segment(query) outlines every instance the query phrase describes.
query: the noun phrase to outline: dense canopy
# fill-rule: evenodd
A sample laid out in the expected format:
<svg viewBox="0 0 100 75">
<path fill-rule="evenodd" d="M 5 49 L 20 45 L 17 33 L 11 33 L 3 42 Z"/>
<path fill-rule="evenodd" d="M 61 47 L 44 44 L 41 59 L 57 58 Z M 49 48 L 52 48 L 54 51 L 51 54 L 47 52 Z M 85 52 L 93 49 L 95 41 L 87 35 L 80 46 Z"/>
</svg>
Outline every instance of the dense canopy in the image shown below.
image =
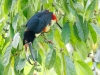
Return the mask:
<svg viewBox="0 0 100 75">
<path fill-rule="evenodd" d="M 0 0 L 0 75 L 93 75 L 100 74 L 100 23 L 100 0 Z M 24 34 L 26 24 L 29 19 L 39 11 L 44 10 L 46 9 L 55 14 L 56 14 L 58 23 L 59 23 L 62 28 L 57 27 L 56 23 L 52 23 L 51 29 L 48 33 L 44 33 L 44 35 L 39 35 L 41 36 L 37 37 L 33 43 L 33 48 L 35 49 L 34 53 L 37 60 L 37 61 L 38 62 L 33 65 L 30 64 L 26 61 L 25 50 L 23 46 L 23 32 Z M 34 63 L 34 60 L 30 62 Z"/>
</svg>

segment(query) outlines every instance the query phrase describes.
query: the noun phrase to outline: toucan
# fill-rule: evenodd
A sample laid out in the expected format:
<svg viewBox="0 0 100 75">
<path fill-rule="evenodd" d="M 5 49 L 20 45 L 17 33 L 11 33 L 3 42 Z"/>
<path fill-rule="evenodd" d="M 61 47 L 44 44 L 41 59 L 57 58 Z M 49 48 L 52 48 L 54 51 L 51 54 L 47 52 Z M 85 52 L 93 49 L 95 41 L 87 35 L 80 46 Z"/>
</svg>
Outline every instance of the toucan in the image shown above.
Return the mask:
<svg viewBox="0 0 100 75">
<path fill-rule="evenodd" d="M 56 15 L 52 13 L 54 12 L 51 12 L 48 10 L 45 10 L 41 11 L 37 13 L 30 18 L 26 24 L 26 29 L 24 33 L 23 44 L 25 46 L 26 56 L 28 61 L 30 62 L 28 57 L 27 50 L 28 45 L 30 48 L 30 53 L 32 50 L 32 45 L 28 44 L 30 43 L 34 43 L 33 42 L 36 37 L 36 34 L 41 33 L 48 32 L 50 28 L 51 24 L 52 19 L 53 20 L 56 21 L 56 22 L 58 25 Z M 35 60 L 34 55 L 35 54 L 32 54 L 33 60 Z"/>
</svg>

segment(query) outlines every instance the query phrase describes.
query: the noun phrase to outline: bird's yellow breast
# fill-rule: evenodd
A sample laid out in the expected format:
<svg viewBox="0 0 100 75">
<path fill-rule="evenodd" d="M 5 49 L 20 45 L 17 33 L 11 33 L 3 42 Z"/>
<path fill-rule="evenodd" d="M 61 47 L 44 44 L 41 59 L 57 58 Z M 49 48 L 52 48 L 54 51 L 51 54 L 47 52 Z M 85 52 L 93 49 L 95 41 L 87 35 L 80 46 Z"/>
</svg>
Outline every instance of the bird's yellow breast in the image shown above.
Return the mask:
<svg viewBox="0 0 100 75">
<path fill-rule="evenodd" d="M 50 25 L 49 24 L 41 31 L 45 33 L 49 31 L 50 29 Z M 35 34 L 36 38 L 37 37 L 42 33 L 37 33 L 39 34 Z"/>
</svg>

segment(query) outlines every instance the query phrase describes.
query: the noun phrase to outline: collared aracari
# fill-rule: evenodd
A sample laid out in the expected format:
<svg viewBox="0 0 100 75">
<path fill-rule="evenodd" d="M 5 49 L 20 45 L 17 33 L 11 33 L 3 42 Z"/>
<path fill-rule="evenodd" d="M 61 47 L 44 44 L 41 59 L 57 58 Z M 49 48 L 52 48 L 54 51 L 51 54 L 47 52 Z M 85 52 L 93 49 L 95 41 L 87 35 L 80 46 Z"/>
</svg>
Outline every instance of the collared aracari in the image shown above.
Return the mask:
<svg viewBox="0 0 100 75">
<path fill-rule="evenodd" d="M 30 64 L 31 64 L 30 59 L 29 61 L 29 56 L 27 52 L 27 47 L 29 46 L 30 51 L 32 56 L 32 58 L 35 62 L 34 54 L 32 52 L 33 48 L 32 50 L 32 44 L 34 40 L 36 37 L 35 33 L 36 34 L 44 32 L 48 32 L 50 28 L 51 22 L 51 20 L 55 20 L 59 27 L 61 28 L 59 24 L 58 25 L 56 15 L 51 12 L 47 11 L 49 10 L 44 10 L 42 11 L 41 11 L 36 14 L 29 19 L 26 25 L 26 29 L 24 33 L 23 44 L 25 46 L 26 56 L 27 59 Z"/>
</svg>

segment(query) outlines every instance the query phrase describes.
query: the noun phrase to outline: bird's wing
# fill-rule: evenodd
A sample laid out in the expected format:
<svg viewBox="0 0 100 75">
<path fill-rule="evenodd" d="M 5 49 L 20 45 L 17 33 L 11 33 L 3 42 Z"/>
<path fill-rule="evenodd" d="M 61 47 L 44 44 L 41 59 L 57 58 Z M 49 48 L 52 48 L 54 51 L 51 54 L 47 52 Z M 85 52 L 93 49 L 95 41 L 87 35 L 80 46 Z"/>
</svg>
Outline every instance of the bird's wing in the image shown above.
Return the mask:
<svg viewBox="0 0 100 75">
<path fill-rule="evenodd" d="M 34 17 L 36 18 L 32 18 L 27 22 L 26 26 L 27 24 L 27 30 L 30 30 L 34 32 L 36 31 L 38 23 L 39 23 L 39 21 L 38 17 Z"/>
<path fill-rule="evenodd" d="M 50 12 L 43 15 L 44 16 L 39 17 L 39 21 L 37 26 L 36 33 L 38 33 L 42 32 L 42 31 L 47 25 L 51 23 L 52 15 L 52 13 Z"/>
<path fill-rule="evenodd" d="M 26 25 L 26 27 L 30 26 L 30 23 L 34 23 L 34 19 L 36 23 L 36 19 L 40 17 L 46 13 L 47 11 L 48 10 L 44 10 L 42 11 L 41 11 L 32 16 L 28 21 Z"/>
</svg>

